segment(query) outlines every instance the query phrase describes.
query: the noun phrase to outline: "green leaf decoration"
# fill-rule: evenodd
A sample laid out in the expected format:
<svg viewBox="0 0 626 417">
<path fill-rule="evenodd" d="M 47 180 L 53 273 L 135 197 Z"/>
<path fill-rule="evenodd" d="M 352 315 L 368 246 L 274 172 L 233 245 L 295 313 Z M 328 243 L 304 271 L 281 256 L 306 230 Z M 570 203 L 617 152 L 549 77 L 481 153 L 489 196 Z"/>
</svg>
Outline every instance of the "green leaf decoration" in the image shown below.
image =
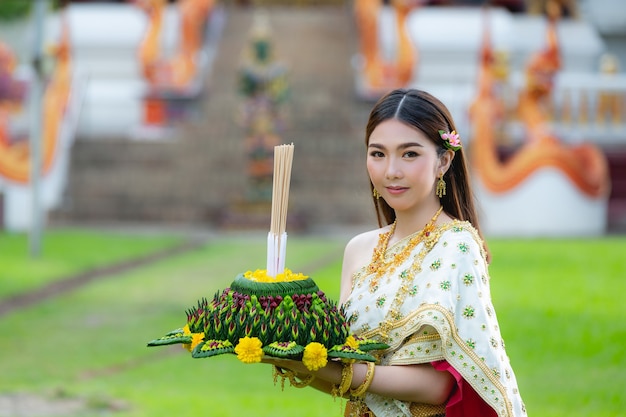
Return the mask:
<svg viewBox="0 0 626 417">
<path fill-rule="evenodd" d="M 389 345 L 382 343 L 373 341 L 370 343 L 359 343 L 359 349 L 363 351 L 368 352 L 374 350 L 384 350 L 389 348 Z"/>
<path fill-rule="evenodd" d="M 372 362 L 376 361 L 375 357 L 359 349 L 355 349 L 350 347 L 346 345 L 340 345 L 334 346 L 328 351 L 328 358 L 334 358 L 351 359 Z"/>
<path fill-rule="evenodd" d="M 227 340 L 207 340 L 197 345 L 192 352 L 192 358 L 202 358 L 214 356 L 224 354 L 230 353 L 234 353 L 235 348 L 232 343 Z"/>
<path fill-rule="evenodd" d="M 252 281 L 244 277 L 243 272 L 235 278 L 230 287 L 233 290 L 242 293 L 259 296 L 269 296 L 299 294 L 308 294 L 317 292 L 319 289 L 316 283 L 310 278 L 302 280 L 269 283 L 263 282 Z"/>
<path fill-rule="evenodd" d="M 378 341 L 374 339 L 366 339 L 359 336 L 353 336 L 358 345 L 360 350 L 368 352 L 374 350 L 381 350 L 388 349 L 390 346 L 387 344 Z"/>
<path fill-rule="evenodd" d="M 148 342 L 147 346 L 151 347 L 156 346 L 160 346 L 176 344 L 186 344 L 191 343 L 192 337 L 191 335 L 185 335 L 181 329 L 178 331 L 173 331 L 162 337 Z"/>
<path fill-rule="evenodd" d="M 270 356 L 282 358 L 296 358 L 300 356 L 304 351 L 304 347 L 300 345 L 293 341 L 289 342 L 274 342 L 268 345 L 263 347 L 263 352 Z"/>
<path fill-rule="evenodd" d="M 384 343 L 373 340 L 367 340 L 365 341 L 360 341 L 358 342 L 359 346 L 359 350 L 361 350 L 367 352 L 375 350 L 384 350 L 389 348 L 389 345 Z"/>
</svg>

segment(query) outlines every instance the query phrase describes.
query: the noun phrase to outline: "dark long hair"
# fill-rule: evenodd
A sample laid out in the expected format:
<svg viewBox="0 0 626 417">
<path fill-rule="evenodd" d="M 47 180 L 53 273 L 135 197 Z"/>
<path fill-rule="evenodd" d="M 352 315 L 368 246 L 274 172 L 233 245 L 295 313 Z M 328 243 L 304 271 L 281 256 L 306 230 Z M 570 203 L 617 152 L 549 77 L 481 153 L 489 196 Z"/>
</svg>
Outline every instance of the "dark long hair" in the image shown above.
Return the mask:
<svg viewBox="0 0 626 417">
<path fill-rule="evenodd" d="M 378 100 L 371 111 L 366 129 L 365 143 L 368 147 L 370 137 L 374 129 L 382 122 L 389 119 L 397 119 L 423 132 L 436 146 L 438 155 L 443 155 L 447 149 L 439 134 L 439 130 L 450 132 L 456 129 L 453 119 L 448 109 L 439 99 L 424 91 L 413 89 L 397 89 L 390 92 Z M 457 150 L 450 166 L 443 178 L 447 185 L 447 194 L 440 199 L 445 212 L 457 219 L 470 222 L 481 234 L 466 162 L 463 149 Z M 395 212 L 384 199 L 373 198 L 379 226 L 392 223 L 395 219 Z M 373 193 L 373 185 L 370 180 L 370 186 Z"/>
</svg>

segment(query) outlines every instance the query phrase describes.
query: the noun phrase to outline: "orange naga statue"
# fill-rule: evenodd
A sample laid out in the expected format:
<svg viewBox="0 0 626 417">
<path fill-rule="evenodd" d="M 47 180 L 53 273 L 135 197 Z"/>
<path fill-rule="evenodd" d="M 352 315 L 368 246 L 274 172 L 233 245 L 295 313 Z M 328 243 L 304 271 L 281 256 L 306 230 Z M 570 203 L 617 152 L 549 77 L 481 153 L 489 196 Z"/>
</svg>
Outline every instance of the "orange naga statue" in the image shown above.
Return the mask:
<svg viewBox="0 0 626 417">
<path fill-rule="evenodd" d="M 560 67 L 560 61 L 556 28 L 556 17 L 552 14 L 548 24 L 548 47 L 531 58 L 526 70 L 527 81 L 526 88 L 520 92 L 517 110 L 518 117 L 526 131 L 526 142 L 509 158 L 503 162 L 498 155 L 496 132 L 498 124 L 503 122 L 503 104 L 494 92 L 494 62 L 491 47 L 487 39 L 483 45 L 478 94 L 470 109 L 474 132 L 471 151 L 472 165 L 486 188 L 495 193 L 502 193 L 512 190 L 540 168 L 553 167 L 564 173 L 582 193 L 590 197 L 600 197 L 608 195 L 610 186 L 608 168 L 605 156 L 597 147 L 589 143 L 572 146 L 561 142 L 550 130 L 546 114 L 546 103 L 552 93 L 552 79 Z"/>
<path fill-rule="evenodd" d="M 178 0 L 178 6 L 180 17 L 180 37 L 176 55 L 168 59 L 162 58 L 160 52 L 160 35 L 162 31 L 164 10 L 166 5 L 166 0 L 135 0 L 135 3 L 147 13 L 149 18 L 148 26 L 143 40 L 140 45 L 138 54 L 143 74 L 147 81 L 154 87 L 175 90 L 184 90 L 192 81 L 197 74 L 197 55 L 203 45 L 203 37 L 207 18 L 213 8 L 214 0 Z"/>
<path fill-rule="evenodd" d="M 550 114 L 549 104 L 552 94 L 554 77 L 561 67 L 561 63 L 556 26 L 558 10 L 549 7 L 549 12 L 547 32 L 547 46 L 544 50 L 532 55 L 525 72 L 526 78 L 526 87 L 519 95 L 517 111 L 519 117 L 524 123 L 529 132 L 527 136 L 528 140 L 538 140 L 543 137 L 542 131 L 545 127 L 547 120 L 546 115 Z"/>
<path fill-rule="evenodd" d="M 22 107 L 22 102 L 25 95 L 25 87 L 24 83 L 15 79 L 14 74 L 17 62 L 14 54 L 8 46 L 0 41 L 0 111 L 11 113 L 19 111 Z"/>
<path fill-rule="evenodd" d="M 61 39 L 53 53 L 56 58 L 56 63 L 54 71 L 45 89 L 42 106 L 42 160 L 44 173 L 49 170 L 54 160 L 58 145 L 58 135 L 70 94 L 72 71 L 69 31 L 66 24 L 64 24 Z M 9 113 L 0 106 L 0 176 L 17 183 L 27 183 L 30 178 L 30 147 L 28 141 L 21 140 L 14 143 L 9 136 L 8 125 Z"/>
<path fill-rule="evenodd" d="M 379 0 L 355 0 L 354 9 L 359 35 L 360 51 L 363 62 L 363 76 L 367 89 L 375 93 L 406 85 L 413 78 L 413 70 L 416 64 L 417 52 L 409 37 L 406 26 L 406 19 L 409 13 L 419 2 L 412 0 L 391 0 L 391 5 L 395 13 L 395 37 L 398 41 L 394 47 L 396 56 L 392 58 L 386 57 L 381 47 L 380 37 L 381 33 L 380 21 L 381 11 L 387 1 Z"/>
</svg>

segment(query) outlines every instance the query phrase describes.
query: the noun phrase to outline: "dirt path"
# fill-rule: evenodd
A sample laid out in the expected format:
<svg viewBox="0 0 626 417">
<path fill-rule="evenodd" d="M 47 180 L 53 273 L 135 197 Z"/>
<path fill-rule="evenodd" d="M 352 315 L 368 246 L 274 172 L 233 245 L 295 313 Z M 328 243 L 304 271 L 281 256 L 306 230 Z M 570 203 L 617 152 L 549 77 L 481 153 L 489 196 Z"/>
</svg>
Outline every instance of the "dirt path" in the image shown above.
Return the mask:
<svg viewBox="0 0 626 417">
<path fill-rule="evenodd" d="M 117 399 L 101 398 L 87 398 L 68 396 L 68 394 L 60 391 L 46 395 L 40 395 L 28 393 L 10 393 L 0 394 L 0 417 L 64 417 L 95 414 L 96 415 L 108 414 L 112 412 L 125 410 L 129 408 L 129 405 Z"/>
</svg>

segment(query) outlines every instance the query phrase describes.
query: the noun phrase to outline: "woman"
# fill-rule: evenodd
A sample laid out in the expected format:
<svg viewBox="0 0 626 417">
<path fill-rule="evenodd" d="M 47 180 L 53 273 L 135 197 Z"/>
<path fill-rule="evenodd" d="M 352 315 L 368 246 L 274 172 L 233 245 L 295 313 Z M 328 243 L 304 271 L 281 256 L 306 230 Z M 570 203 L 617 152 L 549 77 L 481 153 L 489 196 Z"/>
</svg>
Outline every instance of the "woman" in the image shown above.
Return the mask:
<svg viewBox="0 0 626 417">
<path fill-rule="evenodd" d="M 391 92 L 379 100 L 372 110 L 366 130 L 367 166 L 380 228 L 355 236 L 345 248 L 341 287 L 341 301 L 350 319 L 351 330 L 358 336 L 387 343 L 391 348 L 381 352 L 378 364 L 328 362 L 326 366 L 312 373 L 299 362 L 275 361 L 276 366 L 290 369 L 299 377 L 325 392 L 350 398 L 346 414 L 358 416 L 522 416 L 526 414 L 504 347 L 490 296 L 486 249 L 482 242 L 461 143 L 449 111 L 438 99 L 423 91 L 399 89 Z"/>
</svg>

